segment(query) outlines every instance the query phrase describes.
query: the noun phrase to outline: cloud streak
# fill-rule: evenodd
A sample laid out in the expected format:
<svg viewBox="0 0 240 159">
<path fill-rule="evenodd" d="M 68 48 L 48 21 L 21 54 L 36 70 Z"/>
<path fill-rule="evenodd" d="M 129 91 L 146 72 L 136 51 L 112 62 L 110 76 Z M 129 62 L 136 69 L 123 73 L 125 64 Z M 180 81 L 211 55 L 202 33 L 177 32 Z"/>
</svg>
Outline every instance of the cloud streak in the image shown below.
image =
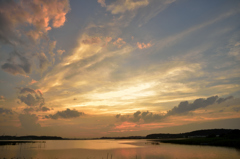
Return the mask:
<svg viewBox="0 0 240 159">
<path fill-rule="evenodd" d="M 117 0 L 117 1 L 112 3 L 109 5 L 107 5 L 107 11 L 109 11 L 113 14 L 117 14 L 126 12 L 127 11 L 133 11 L 139 9 L 139 8 L 147 6 L 149 3 L 149 1 L 147 0 L 140 0 L 136 1 L 132 0 Z"/>
</svg>

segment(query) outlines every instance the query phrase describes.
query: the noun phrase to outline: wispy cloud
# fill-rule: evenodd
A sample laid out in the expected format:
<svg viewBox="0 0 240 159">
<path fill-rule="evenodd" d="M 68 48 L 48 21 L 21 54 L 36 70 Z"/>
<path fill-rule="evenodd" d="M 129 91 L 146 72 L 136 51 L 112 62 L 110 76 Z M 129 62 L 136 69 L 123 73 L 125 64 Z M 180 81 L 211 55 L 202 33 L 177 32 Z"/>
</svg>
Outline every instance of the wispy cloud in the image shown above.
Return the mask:
<svg viewBox="0 0 240 159">
<path fill-rule="evenodd" d="M 106 5 L 105 0 L 97 0 L 97 2 L 101 4 L 102 7 L 106 7 Z"/>
<path fill-rule="evenodd" d="M 109 11 L 113 14 L 117 14 L 126 12 L 127 11 L 132 11 L 137 9 L 148 5 L 149 4 L 148 0 L 141 0 L 137 1 L 131 0 L 117 0 L 117 1 L 112 3 L 109 5 L 107 5 L 107 11 Z"/>
</svg>

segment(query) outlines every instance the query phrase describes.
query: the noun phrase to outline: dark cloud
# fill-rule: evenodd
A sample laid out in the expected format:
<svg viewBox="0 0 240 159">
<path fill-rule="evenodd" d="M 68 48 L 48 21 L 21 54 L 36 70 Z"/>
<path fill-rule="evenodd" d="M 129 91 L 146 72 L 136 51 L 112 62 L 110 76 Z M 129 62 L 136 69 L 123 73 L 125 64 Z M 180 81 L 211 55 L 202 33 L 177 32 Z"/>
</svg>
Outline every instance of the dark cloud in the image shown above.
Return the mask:
<svg viewBox="0 0 240 159">
<path fill-rule="evenodd" d="M 28 74 L 31 72 L 31 65 L 28 59 L 16 51 L 15 51 L 10 54 L 10 58 L 8 59 L 6 63 L 4 63 L 1 67 L 4 71 L 14 75 L 21 74 L 23 75 Z"/>
<path fill-rule="evenodd" d="M 51 110 L 47 107 L 42 107 L 41 110 L 45 112 Z"/>
<path fill-rule="evenodd" d="M 141 113 L 142 112 L 138 111 L 133 114 L 133 118 L 131 118 L 129 119 L 133 122 L 139 122 L 139 121 L 141 117 L 141 115 L 140 117 Z"/>
<path fill-rule="evenodd" d="M 234 107 L 233 110 L 237 112 L 239 112 L 240 111 L 240 107 Z"/>
<path fill-rule="evenodd" d="M 10 109 L 2 108 L 0 108 L 0 114 L 8 114 L 12 115 L 13 113 L 14 112 Z"/>
<path fill-rule="evenodd" d="M 75 110 L 71 110 L 68 108 L 64 111 L 59 111 L 56 113 L 52 115 L 50 114 L 51 115 L 47 115 L 44 117 L 54 119 L 63 118 L 67 119 L 70 118 L 74 118 L 84 115 L 84 113 L 82 112 L 78 112 L 78 111 L 74 109 Z"/>
<path fill-rule="evenodd" d="M 31 106 L 30 108 L 26 108 L 23 110 L 25 113 L 29 113 L 35 111 Z"/>
<path fill-rule="evenodd" d="M 219 98 L 216 102 L 219 104 L 226 101 L 226 100 L 234 98 L 232 97 L 234 96 L 229 96 L 225 98 Z"/>
<path fill-rule="evenodd" d="M 147 123 L 157 121 L 159 121 L 169 116 L 176 115 L 181 115 L 186 114 L 192 111 L 202 108 L 204 108 L 215 103 L 219 104 L 229 99 L 230 99 L 234 98 L 231 96 L 224 98 L 218 98 L 218 96 L 213 96 L 206 99 L 201 98 L 197 99 L 192 103 L 190 103 L 187 101 L 180 102 L 178 106 L 176 106 L 170 110 L 165 114 L 155 114 L 151 112 L 147 111 L 140 112 L 142 111 L 137 111 L 131 115 L 124 115 L 118 114 L 115 116 L 118 120 L 122 122 L 126 121 L 133 122 L 140 122 L 142 121 Z M 234 110 L 238 112 L 239 111 L 239 107 L 234 108 Z M 221 112 L 224 110 L 220 111 Z"/>
<path fill-rule="evenodd" d="M 114 117 L 119 118 L 120 118 L 121 114 L 118 114 Z"/>
<path fill-rule="evenodd" d="M 29 106 L 37 106 L 41 107 L 45 104 L 43 96 L 41 92 L 42 91 L 36 90 L 34 90 L 30 88 L 19 88 L 21 96 L 20 94 L 18 97 L 18 99 L 21 99 L 19 100 Z"/>
<path fill-rule="evenodd" d="M 125 121 L 134 122 L 141 122 L 139 121 L 147 122 L 151 122 L 163 119 L 164 117 L 164 115 L 160 114 L 155 114 L 151 112 L 147 111 L 142 112 L 140 111 L 135 111 L 137 112 L 133 113 L 133 115 L 125 115 L 117 114 L 115 117 L 119 120 L 123 122 Z"/>
<path fill-rule="evenodd" d="M 164 115 L 160 114 L 153 114 L 152 112 L 146 111 L 147 112 L 142 112 L 141 117 L 142 115 L 142 119 L 146 122 L 151 122 L 163 119 L 164 117 Z"/>
<path fill-rule="evenodd" d="M 43 107 L 39 106 L 38 108 L 28 107 L 23 110 L 25 113 L 28 113 L 36 111 L 36 112 L 41 111 L 45 112 L 51 110 L 47 107 Z"/>
<path fill-rule="evenodd" d="M 197 109 L 206 107 L 215 103 L 218 98 L 218 96 L 213 96 L 211 97 L 210 97 L 206 99 L 201 98 L 197 99 L 192 103 L 190 103 L 187 101 L 182 102 L 177 106 L 176 106 L 172 109 L 167 112 L 166 116 L 182 114 L 187 113 L 190 111 L 193 111 Z"/>
<path fill-rule="evenodd" d="M 30 88 L 20 88 L 20 94 L 29 93 L 36 93 L 35 90 L 34 90 Z"/>
<path fill-rule="evenodd" d="M 38 122 L 37 124 L 38 118 L 35 114 L 20 114 L 19 116 L 19 120 L 21 124 L 21 126 L 25 129 L 29 131 L 36 131 L 40 129 L 41 127 L 41 126 Z"/>
</svg>

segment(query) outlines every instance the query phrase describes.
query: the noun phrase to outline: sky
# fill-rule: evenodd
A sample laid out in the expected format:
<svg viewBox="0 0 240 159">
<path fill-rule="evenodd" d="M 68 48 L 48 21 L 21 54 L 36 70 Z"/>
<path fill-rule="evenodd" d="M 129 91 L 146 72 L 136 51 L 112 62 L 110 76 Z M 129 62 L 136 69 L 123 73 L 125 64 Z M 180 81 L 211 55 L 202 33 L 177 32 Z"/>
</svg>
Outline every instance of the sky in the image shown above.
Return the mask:
<svg viewBox="0 0 240 159">
<path fill-rule="evenodd" d="M 240 129 L 240 0 L 92 0 L 53 0 L 49 1 L 41 0 L 0 0 L 0 123 L 0 135 L 45 135 L 75 138 L 88 138 L 108 136 L 143 136 L 153 133 L 179 133 L 202 129 L 222 128 L 233 129 Z"/>
</svg>

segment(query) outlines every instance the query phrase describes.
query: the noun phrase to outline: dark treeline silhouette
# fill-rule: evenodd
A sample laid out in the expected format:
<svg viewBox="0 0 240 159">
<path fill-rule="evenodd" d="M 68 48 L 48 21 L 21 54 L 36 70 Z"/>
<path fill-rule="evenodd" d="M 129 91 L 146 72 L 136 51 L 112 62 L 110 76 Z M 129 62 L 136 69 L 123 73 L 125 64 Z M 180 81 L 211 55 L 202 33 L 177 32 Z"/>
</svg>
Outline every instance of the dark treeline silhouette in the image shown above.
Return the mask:
<svg viewBox="0 0 240 159">
<path fill-rule="evenodd" d="M 151 134 L 150 134 L 146 136 L 138 136 L 118 137 L 109 137 L 93 138 L 96 139 L 157 139 L 176 138 L 182 138 L 201 137 L 219 137 L 236 138 L 240 138 L 240 130 L 238 129 L 209 129 L 205 130 L 198 130 L 190 132 L 174 134 L 167 133 Z M 0 135 L 0 140 L 67 140 L 71 139 L 72 140 L 71 138 L 64 138 L 56 136 L 36 136 L 32 135 L 24 136 L 14 136 L 2 135 L 1 137 Z"/>
<path fill-rule="evenodd" d="M 146 139 L 151 139 L 168 138 L 182 138 L 199 137 L 217 137 L 215 136 L 222 137 L 234 137 L 239 138 L 240 136 L 240 130 L 236 129 L 209 129 L 205 130 L 198 130 L 190 132 L 175 134 L 167 134 L 163 133 L 155 134 L 150 134 L 146 136 Z"/>
<path fill-rule="evenodd" d="M 62 137 L 52 136 L 36 136 L 32 135 L 28 136 L 7 136 L 3 135 L 5 136 L 0 136 L 0 140 L 60 140 L 64 139 Z"/>
</svg>

